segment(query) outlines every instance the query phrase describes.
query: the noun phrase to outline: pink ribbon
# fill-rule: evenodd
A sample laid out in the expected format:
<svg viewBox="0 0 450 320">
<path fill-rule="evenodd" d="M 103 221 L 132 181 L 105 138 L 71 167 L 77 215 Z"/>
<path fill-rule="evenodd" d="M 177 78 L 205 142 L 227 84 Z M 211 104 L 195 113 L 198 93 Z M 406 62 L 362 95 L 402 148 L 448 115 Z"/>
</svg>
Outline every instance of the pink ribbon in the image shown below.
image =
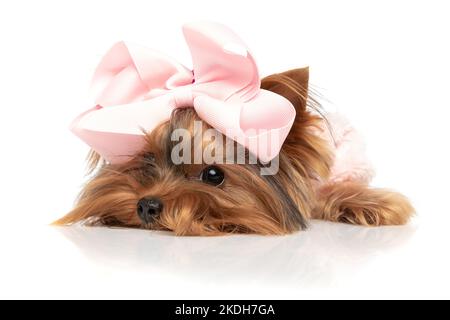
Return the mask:
<svg viewBox="0 0 450 320">
<path fill-rule="evenodd" d="M 72 124 L 71 130 L 110 163 L 123 163 L 142 149 L 145 143 L 143 132 L 151 132 L 157 125 L 170 119 L 172 111 L 177 108 L 193 107 L 201 119 L 223 134 L 243 145 L 263 162 L 268 162 L 277 156 L 289 132 L 295 118 L 295 108 L 286 98 L 272 92 L 260 89 L 260 80 L 257 67 L 253 58 L 246 46 L 239 37 L 223 25 L 212 23 L 193 23 L 183 26 L 184 35 L 191 52 L 194 72 L 188 69 L 167 56 L 156 51 L 123 42 L 119 42 L 110 49 L 98 66 L 93 79 L 92 89 L 96 97 L 95 106 L 78 116 Z"/>
</svg>

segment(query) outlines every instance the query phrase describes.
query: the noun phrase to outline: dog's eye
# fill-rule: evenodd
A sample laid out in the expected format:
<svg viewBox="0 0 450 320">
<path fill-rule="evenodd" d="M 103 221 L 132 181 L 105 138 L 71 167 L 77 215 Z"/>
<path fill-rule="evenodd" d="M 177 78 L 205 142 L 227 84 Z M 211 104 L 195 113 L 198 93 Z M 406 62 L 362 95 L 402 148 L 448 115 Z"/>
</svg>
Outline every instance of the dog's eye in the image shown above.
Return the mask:
<svg viewBox="0 0 450 320">
<path fill-rule="evenodd" d="M 201 174 L 201 178 L 203 182 L 211 184 L 215 186 L 218 186 L 223 183 L 224 179 L 225 178 L 224 173 L 219 167 L 215 166 L 209 166 L 203 170 Z"/>
</svg>

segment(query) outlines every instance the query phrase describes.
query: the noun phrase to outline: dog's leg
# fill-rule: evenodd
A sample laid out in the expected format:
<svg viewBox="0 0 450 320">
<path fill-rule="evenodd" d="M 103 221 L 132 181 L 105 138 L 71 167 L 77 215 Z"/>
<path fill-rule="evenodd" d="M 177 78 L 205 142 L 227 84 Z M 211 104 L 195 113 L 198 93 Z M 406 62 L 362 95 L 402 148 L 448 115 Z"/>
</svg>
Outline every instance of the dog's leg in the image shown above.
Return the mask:
<svg viewBox="0 0 450 320">
<path fill-rule="evenodd" d="M 407 223 L 414 210 L 408 199 L 399 193 L 383 189 L 372 188 L 365 184 L 356 182 L 337 182 L 322 186 L 317 191 L 317 205 L 313 211 L 312 218 L 345 223 L 369 226 L 392 225 L 401 225 Z"/>
</svg>

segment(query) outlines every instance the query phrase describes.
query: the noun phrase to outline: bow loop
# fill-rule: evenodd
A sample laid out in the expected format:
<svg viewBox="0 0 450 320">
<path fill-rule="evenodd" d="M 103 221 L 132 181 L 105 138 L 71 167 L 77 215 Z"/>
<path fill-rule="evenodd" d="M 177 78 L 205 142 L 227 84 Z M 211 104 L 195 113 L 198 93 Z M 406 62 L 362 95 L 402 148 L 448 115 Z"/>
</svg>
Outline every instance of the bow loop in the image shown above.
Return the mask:
<svg viewBox="0 0 450 320">
<path fill-rule="evenodd" d="M 163 92 L 174 88 L 180 86 L 191 84 L 193 79 L 192 72 L 172 59 L 154 50 L 147 49 L 147 48 L 123 42 L 119 42 L 109 50 L 100 63 L 95 72 L 92 83 L 92 93 L 96 98 L 94 103 L 104 106 L 112 106 L 141 101 L 151 96 L 153 97 L 159 95 Z"/>
<path fill-rule="evenodd" d="M 254 97 L 259 90 L 260 86 L 260 80 L 256 64 L 245 43 L 233 32 L 224 26 L 219 24 L 203 23 L 192 23 L 184 26 L 183 31 L 192 56 L 196 87 L 196 91 L 214 96 L 216 98 L 225 101 L 235 98 L 244 102 L 249 100 Z"/>
</svg>

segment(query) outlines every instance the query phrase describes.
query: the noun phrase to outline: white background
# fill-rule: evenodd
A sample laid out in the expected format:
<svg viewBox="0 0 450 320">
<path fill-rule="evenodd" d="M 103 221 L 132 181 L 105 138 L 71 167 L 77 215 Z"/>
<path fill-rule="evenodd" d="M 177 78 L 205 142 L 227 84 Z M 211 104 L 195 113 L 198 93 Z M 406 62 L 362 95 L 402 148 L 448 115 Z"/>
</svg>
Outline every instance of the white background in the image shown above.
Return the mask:
<svg viewBox="0 0 450 320">
<path fill-rule="evenodd" d="M 1 163 L 0 298 L 450 298 L 449 216 L 449 145 L 450 25 L 448 1 L 178 1 L 18 1 L 0 1 L 0 115 Z M 176 238 L 171 235 L 144 231 L 47 227 L 48 223 L 69 210 L 83 181 L 84 163 L 87 147 L 68 131 L 68 125 L 77 114 L 90 106 L 91 101 L 87 95 L 91 75 L 100 58 L 114 42 L 127 40 L 163 50 L 189 66 L 190 58 L 180 30 L 182 23 L 198 19 L 222 22 L 234 29 L 252 49 L 263 75 L 309 65 L 312 85 L 328 99 L 327 108 L 336 108 L 347 115 L 366 136 L 370 155 L 378 170 L 374 185 L 399 189 L 412 199 L 419 215 L 406 227 L 370 229 L 325 223 L 313 223 L 309 231 L 284 237 L 239 236 L 218 238 Z"/>
</svg>

